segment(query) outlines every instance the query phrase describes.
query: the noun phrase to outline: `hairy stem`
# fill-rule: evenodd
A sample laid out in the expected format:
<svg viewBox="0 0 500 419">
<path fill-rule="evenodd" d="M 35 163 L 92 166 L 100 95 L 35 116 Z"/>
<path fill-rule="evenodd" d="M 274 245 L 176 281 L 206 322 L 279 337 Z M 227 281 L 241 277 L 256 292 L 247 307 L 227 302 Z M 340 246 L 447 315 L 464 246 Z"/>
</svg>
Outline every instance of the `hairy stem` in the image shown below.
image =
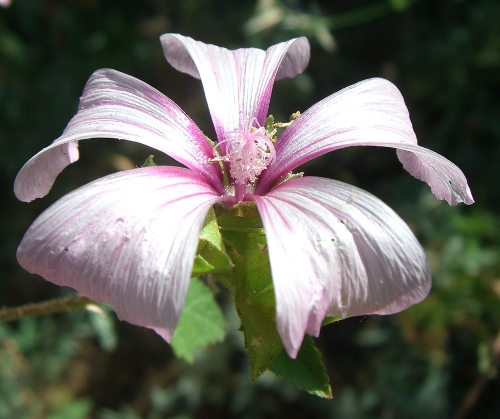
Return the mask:
<svg viewBox="0 0 500 419">
<path fill-rule="evenodd" d="M 73 296 L 35 303 L 28 304 L 20 306 L 4 308 L 0 310 L 0 322 L 17 320 L 28 317 L 50 314 L 67 310 L 82 308 L 95 303 L 95 302 L 80 294 L 75 294 Z"/>
</svg>

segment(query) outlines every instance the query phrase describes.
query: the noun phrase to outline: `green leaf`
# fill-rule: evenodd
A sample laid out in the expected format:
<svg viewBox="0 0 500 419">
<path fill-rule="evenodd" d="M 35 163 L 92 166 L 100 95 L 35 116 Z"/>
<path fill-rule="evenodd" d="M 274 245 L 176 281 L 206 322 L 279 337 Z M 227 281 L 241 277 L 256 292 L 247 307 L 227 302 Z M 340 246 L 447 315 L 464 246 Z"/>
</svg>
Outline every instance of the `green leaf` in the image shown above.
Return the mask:
<svg viewBox="0 0 500 419">
<path fill-rule="evenodd" d="M 291 359 L 283 349 L 276 359 L 272 363 L 269 367 L 271 371 L 285 379 L 287 383 L 296 385 L 300 388 L 314 395 L 324 398 L 332 399 L 332 393 L 325 367 L 322 362 L 320 353 L 314 345 L 311 337 L 306 335 L 296 359 Z"/>
<path fill-rule="evenodd" d="M 197 277 L 204 274 L 207 274 L 216 270 L 215 266 L 211 264 L 204 258 L 200 255 L 196 255 L 195 258 L 191 276 L 193 277 Z"/>
<path fill-rule="evenodd" d="M 226 271 L 232 267 L 232 263 L 225 249 L 216 216 L 212 207 L 208 212 L 204 222 L 204 225 L 200 235 L 197 252 L 195 259 L 192 273 L 192 277 L 198 276 L 203 274 L 221 271 Z"/>
<path fill-rule="evenodd" d="M 281 351 L 283 347 L 276 325 L 276 318 L 275 300 L 265 236 L 262 229 L 253 229 L 248 232 L 232 232 L 225 235 L 234 246 L 228 247 L 228 251 L 236 253 L 232 257 L 236 265 L 234 273 L 236 275 L 235 303 L 238 314 L 242 322 L 242 328 L 245 338 L 245 346 L 248 352 L 251 370 L 251 379 L 255 380 L 262 374 Z"/>
<path fill-rule="evenodd" d="M 276 323 L 263 318 L 258 315 L 253 315 L 247 318 L 248 311 L 242 312 L 241 305 L 238 309 L 238 314 L 242 322 L 242 326 L 240 330 L 244 333 L 245 341 L 245 346 L 248 352 L 250 367 L 250 375 L 251 381 L 254 381 L 268 369 L 270 365 L 282 351 L 283 345 L 276 329 Z"/>
<path fill-rule="evenodd" d="M 93 406 L 92 402 L 88 399 L 81 398 L 81 399 L 72 400 L 59 409 L 56 413 L 51 414 L 47 419 L 82 419 L 87 418 L 91 411 Z"/>
<path fill-rule="evenodd" d="M 335 317 L 327 316 L 327 318 L 326 316 L 322 322 L 322 326 L 323 326 L 336 322 L 340 321 L 343 319 L 340 317 Z"/>
<path fill-rule="evenodd" d="M 260 224 L 260 217 L 254 203 L 243 203 L 229 209 L 220 208 L 216 207 L 217 216 L 228 254 L 235 265 L 233 269 L 226 273 L 215 274 L 224 284 L 230 283 L 234 292 L 236 309 L 242 322 L 241 329 L 245 337 L 245 346 L 248 351 L 251 370 L 251 379 L 255 380 L 264 372 L 281 351 L 283 346 L 276 327 L 276 313 L 274 291 L 265 234 L 263 229 L 255 226 Z"/>
<path fill-rule="evenodd" d="M 202 281 L 197 278 L 192 278 L 182 313 L 171 341 L 171 345 L 176 355 L 190 363 L 193 362 L 195 352 L 199 349 L 205 347 L 210 344 L 221 341 L 224 336 L 224 328 L 225 324 L 223 315 L 219 306 L 215 300 L 212 292 Z"/>
</svg>

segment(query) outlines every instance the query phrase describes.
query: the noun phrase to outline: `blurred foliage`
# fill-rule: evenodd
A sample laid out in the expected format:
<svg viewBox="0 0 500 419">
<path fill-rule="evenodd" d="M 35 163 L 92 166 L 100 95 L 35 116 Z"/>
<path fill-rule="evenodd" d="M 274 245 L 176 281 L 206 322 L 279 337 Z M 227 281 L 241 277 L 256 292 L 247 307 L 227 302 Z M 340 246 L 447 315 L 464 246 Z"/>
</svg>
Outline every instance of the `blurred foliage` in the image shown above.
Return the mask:
<svg viewBox="0 0 500 419">
<path fill-rule="evenodd" d="M 170 348 L 153 332 L 110 320 L 115 317 L 80 311 L 0 325 L 0 418 L 99 419 L 220 418 L 333 418 L 337 419 L 408 418 L 500 418 L 500 380 L 496 374 L 500 356 L 493 344 L 500 331 L 500 188 L 500 29 L 500 3 L 496 0 L 336 0 L 244 0 L 237 2 L 225 0 L 142 0 L 16 0 L 0 12 L 0 305 L 13 306 L 63 295 L 67 292 L 25 272 L 15 262 L 15 249 L 27 227 L 41 211 L 69 190 L 109 172 L 140 166 L 152 151 L 136 144 L 102 140 L 83 143 L 81 160 L 64 171 L 47 197 L 27 205 L 16 201 L 11 190 L 15 175 L 25 161 L 57 137 L 76 110 L 78 98 L 89 75 L 98 68 L 111 67 L 143 79 L 174 99 L 210 137 L 214 135 L 200 83 L 170 68 L 163 58 L 158 36 L 165 32 L 177 32 L 230 48 L 269 45 L 301 34 L 311 37 L 312 60 L 305 74 L 276 83 L 270 111 L 281 121 L 297 109 L 302 111 L 323 97 L 364 78 L 382 76 L 396 83 L 405 97 L 420 144 L 448 157 L 464 170 L 477 203 L 471 207 L 449 207 L 432 196 L 425 185 L 405 173 L 392 150 L 351 148 L 321 157 L 303 168 L 307 173 L 339 179 L 367 189 L 394 207 L 414 230 L 429 255 L 435 285 L 427 300 L 396 316 L 348 319 L 325 326 L 318 341 L 331 381 L 334 399 L 328 402 L 309 395 L 268 374 L 250 384 L 248 364 L 229 296 L 222 290 L 217 296 L 226 312 L 228 334 L 224 342 L 196 354 L 192 365 L 175 359 Z M 466 413 L 462 405 L 479 383 L 483 383 Z M 170 158 L 154 154 L 157 164 L 172 164 Z"/>
</svg>

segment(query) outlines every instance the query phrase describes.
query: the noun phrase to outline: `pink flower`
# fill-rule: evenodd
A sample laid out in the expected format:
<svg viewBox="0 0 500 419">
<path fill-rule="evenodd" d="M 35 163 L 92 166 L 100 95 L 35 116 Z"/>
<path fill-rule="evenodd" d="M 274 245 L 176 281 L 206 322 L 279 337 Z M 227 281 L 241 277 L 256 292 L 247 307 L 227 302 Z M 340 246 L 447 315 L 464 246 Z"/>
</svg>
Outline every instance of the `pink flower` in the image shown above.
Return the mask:
<svg viewBox="0 0 500 419">
<path fill-rule="evenodd" d="M 60 171 L 78 159 L 77 141 L 89 138 L 116 138 L 143 143 L 171 156 L 188 168 L 157 166 L 134 169 L 101 178 L 70 193 L 51 206 L 33 223 L 21 242 L 17 255 L 20 265 L 56 284 L 71 287 L 91 298 L 111 304 L 121 319 L 153 329 L 169 342 L 179 318 L 189 282 L 200 231 L 208 209 L 217 202 L 232 206 L 242 200 L 256 203 L 266 232 L 276 298 L 278 331 L 290 356 L 295 358 L 305 333 L 318 336 L 323 317 L 394 313 L 422 300 L 429 292 L 431 281 L 425 253 L 407 225 L 389 207 L 367 192 L 338 181 L 314 177 L 287 177 L 288 173 L 309 160 L 333 150 L 356 145 L 393 147 L 407 171 L 429 184 L 435 196 L 453 205 L 463 202 L 471 204 L 473 200 L 465 178 L 459 168 L 440 155 L 418 145 L 403 99 L 396 86 L 381 78 L 362 81 L 324 99 L 303 113 L 275 141 L 264 127 L 274 80 L 302 73 L 309 60 L 309 42 L 303 37 L 272 46 L 268 50 L 246 49 L 231 51 L 175 34 L 161 36 L 165 57 L 173 67 L 202 80 L 218 141 L 214 148 L 195 124 L 173 101 L 140 80 L 110 69 L 97 70 L 86 84 L 77 113 L 60 137 L 28 161 L 15 179 L 15 194 L 20 200 L 29 201 L 47 194 Z"/>
</svg>

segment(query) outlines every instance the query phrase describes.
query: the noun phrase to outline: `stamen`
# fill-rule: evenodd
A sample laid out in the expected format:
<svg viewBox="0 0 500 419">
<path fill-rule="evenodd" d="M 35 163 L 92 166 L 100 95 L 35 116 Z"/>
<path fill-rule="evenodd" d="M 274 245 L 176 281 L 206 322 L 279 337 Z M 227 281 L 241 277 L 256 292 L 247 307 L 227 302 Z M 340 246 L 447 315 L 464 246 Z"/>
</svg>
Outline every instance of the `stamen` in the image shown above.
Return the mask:
<svg viewBox="0 0 500 419">
<path fill-rule="evenodd" d="M 251 127 L 247 130 L 237 130 L 227 133 L 224 140 L 215 147 L 219 147 L 225 143 L 226 154 L 222 160 L 229 162 L 229 171 L 236 184 L 245 185 L 249 182 L 254 183 L 260 174 L 275 158 L 275 151 L 273 143 L 264 127 Z"/>
</svg>

